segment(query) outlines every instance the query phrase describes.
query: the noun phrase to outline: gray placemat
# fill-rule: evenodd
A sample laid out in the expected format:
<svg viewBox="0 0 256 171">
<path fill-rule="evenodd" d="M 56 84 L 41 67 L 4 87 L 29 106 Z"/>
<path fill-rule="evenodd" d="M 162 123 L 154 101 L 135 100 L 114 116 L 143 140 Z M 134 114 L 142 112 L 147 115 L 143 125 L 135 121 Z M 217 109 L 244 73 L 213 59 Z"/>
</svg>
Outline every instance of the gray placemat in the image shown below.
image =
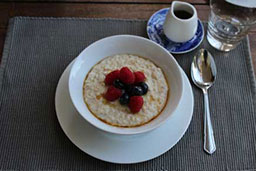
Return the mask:
<svg viewBox="0 0 256 171">
<path fill-rule="evenodd" d="M 54 103 L 55 91 L 59 78 L 67 65 L 89 44 L 103 37 L 119 34 L 132 34 L 146 37 L 146 21 L 104 19 L 54 18 L 40 18 L 18 17 L 10 20 L 9 27 L 4 48 L 0 72 L 0 170 L 12 169 L 17 170 L 124 170 L 146 171 L 151 170 L 191 170 L 195 171 L 206 170 L 251 170 L 256 169 L 256 143 L 255 86 L 251 59 L 248 44 L 248 39 L 244 40 L 237 48 L 229 53 L 219 52 L 213 49 L 205 42 L 203 46 L 207 47 L 214 56 L 218 70 L 218 75 L 216 83 L 209 91 L 211 114 L 216 141 L 217 151 L 211 156 L 203 152 L 202 145 L 202 129 L 203 97 L 201 91 L 193 86 L 195 101 L 194 116 L 188 130 L 182 139 L 169 151 L 157 158 L 140 164 L 124 165 L 107 163 L 96 159 L 82 152 L 74 145 L 69 140 L 64 134 L 57 120 Z M 189 76 L 190 65 L 194 51 L 188 54 L 175 56 L 179 63 Z"/>
</svg>

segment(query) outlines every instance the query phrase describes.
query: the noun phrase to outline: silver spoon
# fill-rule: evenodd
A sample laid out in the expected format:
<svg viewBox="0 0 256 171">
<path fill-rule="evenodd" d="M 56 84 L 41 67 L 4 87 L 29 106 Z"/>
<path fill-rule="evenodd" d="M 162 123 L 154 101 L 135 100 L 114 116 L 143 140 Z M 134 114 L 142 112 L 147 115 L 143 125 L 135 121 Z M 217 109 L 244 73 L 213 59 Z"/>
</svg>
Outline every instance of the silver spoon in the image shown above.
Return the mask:
<svg viewBox="0 0 256 171">
<path fill-rule="evenodd" d="M 194 57 L 191 67 L 191 75 L 192 79 L 196 86 L 202 89 L 204 96 L 204 149 L 207 153 L 212 154 L 215 152 L 216 148 L 213 132 L 210 116 L 210 114 L 208 96 L 207 90 L 212 86 L 216 78 L 217 71 L 216 70 L 216 66 L 214 60 L 212 56 L 208 51 L 204 49 L 200 49 L 199 51 Z"/>
</svg>

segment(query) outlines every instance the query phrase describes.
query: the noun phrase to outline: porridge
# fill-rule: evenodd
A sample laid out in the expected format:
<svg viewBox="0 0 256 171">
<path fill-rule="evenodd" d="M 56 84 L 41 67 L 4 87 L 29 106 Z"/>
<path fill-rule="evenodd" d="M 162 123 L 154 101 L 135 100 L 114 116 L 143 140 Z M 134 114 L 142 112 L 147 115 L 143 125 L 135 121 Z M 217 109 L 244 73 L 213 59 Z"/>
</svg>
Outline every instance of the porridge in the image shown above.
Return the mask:
<svg viewBox="0 0 256 171">
<path fill-rule="evenodd" d="M 166 105 L 169 90 L 168 85 L 162 70 L 149 60 L 135 55 L 125 54 L 120 54 L 105 58 L 93 67 L 86 76 L 83 87 L 83 92 L 84 100 L 91 113 L 104 122 L 114 126 L 125 127 L 133 127 L 142 125 L 150 121 L 159 115 Z M 113 80 L 113 77 L 119 73 L 120 80 Z M 129 77 L 129 74 L 135 78 Z M 121 89 L 123 85 L 125 88 Z"/>
</svg>

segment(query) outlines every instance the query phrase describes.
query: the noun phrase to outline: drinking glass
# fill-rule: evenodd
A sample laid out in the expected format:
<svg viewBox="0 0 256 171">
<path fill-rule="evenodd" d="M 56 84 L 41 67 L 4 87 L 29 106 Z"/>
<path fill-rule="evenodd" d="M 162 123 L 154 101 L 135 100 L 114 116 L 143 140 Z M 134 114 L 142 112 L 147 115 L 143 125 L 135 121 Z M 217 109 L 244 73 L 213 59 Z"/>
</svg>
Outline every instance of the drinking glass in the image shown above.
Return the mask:
<svg viewBox="0 0 256 171">
<path fill-rule="evenodd" d="M 243 38 L 247 35 L 249 30 L 256 22 L 256 0 L 210 0 L 210 6 L 211 10 L 210 12 L 208 25 L 207 38 L 208 42 L 215 48 L 222 51 L 229 51 L 235 48 Z"/>
</svg>

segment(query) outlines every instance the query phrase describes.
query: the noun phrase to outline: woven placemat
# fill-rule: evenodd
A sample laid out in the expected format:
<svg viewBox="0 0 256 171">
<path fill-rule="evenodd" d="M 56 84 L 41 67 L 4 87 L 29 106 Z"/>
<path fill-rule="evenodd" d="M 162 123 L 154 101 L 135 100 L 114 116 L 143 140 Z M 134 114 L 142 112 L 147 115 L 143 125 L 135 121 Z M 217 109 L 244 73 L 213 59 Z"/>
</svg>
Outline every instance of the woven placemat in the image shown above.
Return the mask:
<svg viewBox="0 0 256 171">
<path fill-rule="evenodd" d="M 134 170 L 138 171 L 161 170 L 191 170 L 195 171 L 206 170 L 256 170 L 256 140 L 255 85 L 250 52 L 248 45 L 248 38 L 243 40 L 237 48 L 228 53 L 219 52 L 210 47 L 205 40 L 202 46 L 206 47 L 214 56 L 218 70 L 217 81 L 209 91 L 211 113 L 217 148 L 216 152 L 211 156 L 206 154 L 203 150 L 202 134 L 203 96 L 201 91 L 194 86 L 195 105 L 193 118 L 188 130 L 182 139 L 169 151 L 157 158 L 143 163 L 127 165 L 113 164 L 101 161 L 87 155 L 70 142 L 61 129 L 56 117 L 54 101 L 55 91 L 59 78 L 66 67 L 83 49 L 96 40 L 107 36 L 119 34 L 132 34 L 146 37 L 146 21 L 130 20 L 104 19 L 58 18 L 41 18 L 17 17 L 10 20 L 4 48 L 0 71 L 0 170 L 97 170 Z M 195 51 L 175 57 L 190 79 L 190 65 Z"/>
</svg>

